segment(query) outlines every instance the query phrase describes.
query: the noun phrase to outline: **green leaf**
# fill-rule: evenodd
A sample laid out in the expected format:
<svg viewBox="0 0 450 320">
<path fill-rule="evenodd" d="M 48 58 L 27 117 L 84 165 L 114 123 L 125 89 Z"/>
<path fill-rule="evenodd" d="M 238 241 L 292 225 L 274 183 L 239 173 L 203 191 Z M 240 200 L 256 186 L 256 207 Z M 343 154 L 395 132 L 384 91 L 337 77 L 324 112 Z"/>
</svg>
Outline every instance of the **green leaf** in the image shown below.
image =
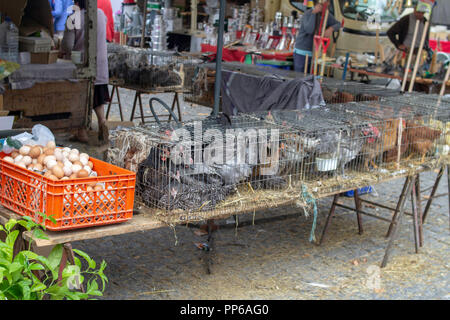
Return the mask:
<svg viewBox="0 0 450 320">
<path fill-rule="evenodd" d="M 49 239 L 47 235 L 40 229 L 34 229 L 32 234 L 33 238 L 39 239 L 43 239 L 47 240 Z"/>
<path fill-rule="evenodd" d="M 81 269 L 82 266 L 81 263 L 80 259 L 78 257 L 74 257 L 74 261 L 75 265 L 79 267 Z"/>
<path fill-rule="evenodd" d="M 35 283 L 31 288 L 31 292 L 35 292 L 45 290 L 47 287 L 42 283 Z"/>
<path fill-rule="evenodd" d="M 15 230 L 8 234 L 8 236 L 6 238 L 5 243 L 11 248 L 15 247 L 14 246 L 14 244 L 19 234 L 19 230 Z"/>
<path fill-rule="evenodd" d="M 29 270 L 45 270 L 45 267 L 40 264 L 36 263 L 32 263 L 31 265 L 30 263 Z"/>
<path fill-rule="evenodd" d="M 15 262 L 14 262 L 10 264 L 8 268 L 9 273 L 13 273 L 21 269 L 22 267 L 23 269 L 23 265 L 19 263 Z"/>
<path fill-rule="evenodd" d="M 59 266 L 60 265 L 63 253 L 63 248 L 61 244 L 59 244 L 55 246 L 54 247 L 51 251 L 48 257 L 48 262 L 51 269 L 53 269 Z"/>
<path fill-rule="evenodd" d="M 5 224 L 5 228 L 8 232 L 17 224 L 17 220 L 13 219 L 11 219 Z"/>
<path fill-rule="evenodd" d="M 95 269 L 96 265 L 95 261 L 94 260 L 90 258 L 88 254 L 82 251 L 77 249 L 73 249 L 74 252 L 82 257 L 88 262 L 89 268 Z"/>
</svg>

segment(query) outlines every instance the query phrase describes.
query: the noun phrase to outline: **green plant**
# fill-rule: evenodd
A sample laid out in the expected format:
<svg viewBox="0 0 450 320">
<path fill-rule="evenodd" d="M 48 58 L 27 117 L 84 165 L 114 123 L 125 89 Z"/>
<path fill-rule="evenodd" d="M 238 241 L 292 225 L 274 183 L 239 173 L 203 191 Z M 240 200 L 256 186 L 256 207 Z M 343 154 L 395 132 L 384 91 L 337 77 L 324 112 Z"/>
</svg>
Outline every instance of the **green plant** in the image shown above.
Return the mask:
<svg viewBox="0 0 450 320">
<path fill-rule="evenodd" d="M 98 269 L 94 260 L 81 250 L 73 249 L 75 265 L 67 264 L 60 275 L 60 265 L 64 249 L 62 245 L 57 245 L 53 248 L 48 257 L 41 256 L 31 251 L 31 240 L 28 244 L 27 250 L 23 250 L 14 255 L 14 247 L 20 231 L 14 229 L 18 224 L 26 230 L 32 232 L 33 238 L 46 239 L 45 226 L 34 222 L 31 218 L 26 216 L 21 220 L 10 219 L 4 226 L 0 225 L 0 231 L 6 234 L 5 241 L 0 241 L 0 300 L 39 300 L 44 299 L 61 300 L 66 299 L 70 300 L 89 299 L 95 296 L 102 296 L 108 280 L 104 273 L 107 264 L 103 260 Z M 56 221 L 51 217 L 38 213 L 43 217 L 45 225 L 45 220 Z M 87 267 L 83 270 L 82 262 L 78 256 L 86 261 Z M 83 293 L 80 289 L 84 282 L 87 289 Z M 102 286 L 100 290 L 97 280 L 101 280 Z"/>
</svg>

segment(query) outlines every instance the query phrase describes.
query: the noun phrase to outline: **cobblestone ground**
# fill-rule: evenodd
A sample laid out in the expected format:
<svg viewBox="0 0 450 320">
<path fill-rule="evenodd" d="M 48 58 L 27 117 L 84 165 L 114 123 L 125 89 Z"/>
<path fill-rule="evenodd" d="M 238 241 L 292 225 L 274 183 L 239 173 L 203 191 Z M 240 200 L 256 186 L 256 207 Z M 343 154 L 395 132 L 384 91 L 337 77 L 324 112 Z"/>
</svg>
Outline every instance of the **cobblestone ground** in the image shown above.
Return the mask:
<svg viewBox="0 0 450 320">
<path fill-rule="evenodd" d="M 194 243 L 206 240 L 194 234 L 195 228 L 180 225 L 174 229 L 168 228 L 72 243 L 73 247 L 86 251 L 97 261 L 105 260 L 108 264 L 106 272 L 110 280 L 103 299 L 450 299 L 449 271 L 450 263 L 449 210 L 447 196 L 435 199 L 424 227 L 424 245 L 418 254 L 414 253 L 412 218 L 405 215 L 387 267 L 378 270 L 387 244 L 386 234 L 388 223 L 363 215 L 364 234 L 358 235 L 355 213 L 338 208 L 326 239 L 320 247 L 310 243 L 309 238 L 313 217 L 305 217 L 302 208 L 280 208 L 239 216 L 239 225 L 249 224 L 238 228 L 234 222 L 218 221 L 219 229 L 214 235 L 214 249 L 210 254 L 212 265 L 212 275 L 205 272 L 205 253 L 197 248 Z M 404 179 L 376 186 L 376 192 L 363 197 L 392 206 L 396 204 Z M 320 236 L 332 199 L 328 198 L 319 201 L 319 214 L 316 236 Z M 182 102 L 184 118 L 204 116 L 210 113 L 210 108 L 193 107 Z M 125 117 L 129 119 L 133 95 L 123 89 L 122 94 Z M 437 172 L 432 172 L 421 175 L 423 190 L 433 185 Z M 365 210 L 390 218 L 392 214 L 385 210 L 366 207 Z M 442 178 L 437 195 L 447 192 L 447 179 Z M 263 223 L 263 218 L 287 215 L 291 216 Z M 116 106 L 110 119 L 119 120 Z M 171 95 L 161 95 L 166 102 L 171 102 Z M 352 205 L 352 198 L 342 198 L 348 205 Z M 84 146 L 90 153 L 95 154 L 96 149 Z M 411 211 L 410 200 L 406 207 Z"/>
</svg>

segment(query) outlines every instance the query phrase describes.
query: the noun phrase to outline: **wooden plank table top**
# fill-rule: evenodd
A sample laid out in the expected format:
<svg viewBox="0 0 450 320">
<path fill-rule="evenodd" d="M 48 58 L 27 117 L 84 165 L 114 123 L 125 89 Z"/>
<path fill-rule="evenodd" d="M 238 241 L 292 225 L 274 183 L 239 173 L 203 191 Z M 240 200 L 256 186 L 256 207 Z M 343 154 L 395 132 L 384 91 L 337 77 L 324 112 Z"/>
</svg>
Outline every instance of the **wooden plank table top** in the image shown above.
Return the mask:
<svg viewBox="0 0 450 320">
<path fill-rule="evenodd" d="M 181 85 L 177 86 L 160 87 L 148 88 L 144 88 L 137 86 L 129 85 L 125 84 L 125 82 L 121 80 L 111 79 L 109 83 L 111 85 L 130 90 L 137 91 L 141 93 L 148 94 L 169 93 L 173 92 L 180 93 L 185 93 L 191 91 L 187 89 L 182 87 Z"/>
</svg>

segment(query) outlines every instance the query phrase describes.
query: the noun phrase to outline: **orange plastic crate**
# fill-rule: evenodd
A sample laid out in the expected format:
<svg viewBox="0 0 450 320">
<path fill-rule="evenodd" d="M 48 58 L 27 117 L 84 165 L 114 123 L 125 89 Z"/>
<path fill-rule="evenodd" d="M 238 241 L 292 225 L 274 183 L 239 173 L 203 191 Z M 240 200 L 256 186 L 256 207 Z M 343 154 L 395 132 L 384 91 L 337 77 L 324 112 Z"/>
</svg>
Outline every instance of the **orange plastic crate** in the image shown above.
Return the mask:
<svg viewBox="0 0 450 320">
<path fill-rule="evenodd" d="M 28 216 L 38 223 L 42 223 L 42 217 L 36 212 L 44 212 L 47 216 L 52 215 L 57 221 L 56 225 L 50 221 L 45 222 L 46 228 L 52 231 L 59 231 L 111 224 L 123 222 L 132 218 L 134 201 L 136 173 L 124 169 L 90 157 L 94 165 L 93 170 L 97 172 L 98 177 L 94 177 L 57 181 L 49 179 L 40 174 L 3 160 L 6 155 L 0 152 L 0 203 L 5 207 L 22 216 Z M 86 191 L 88 186 L 98 184 L 103 184 L 106 189 L 102 191 Z"/>
</svg>

